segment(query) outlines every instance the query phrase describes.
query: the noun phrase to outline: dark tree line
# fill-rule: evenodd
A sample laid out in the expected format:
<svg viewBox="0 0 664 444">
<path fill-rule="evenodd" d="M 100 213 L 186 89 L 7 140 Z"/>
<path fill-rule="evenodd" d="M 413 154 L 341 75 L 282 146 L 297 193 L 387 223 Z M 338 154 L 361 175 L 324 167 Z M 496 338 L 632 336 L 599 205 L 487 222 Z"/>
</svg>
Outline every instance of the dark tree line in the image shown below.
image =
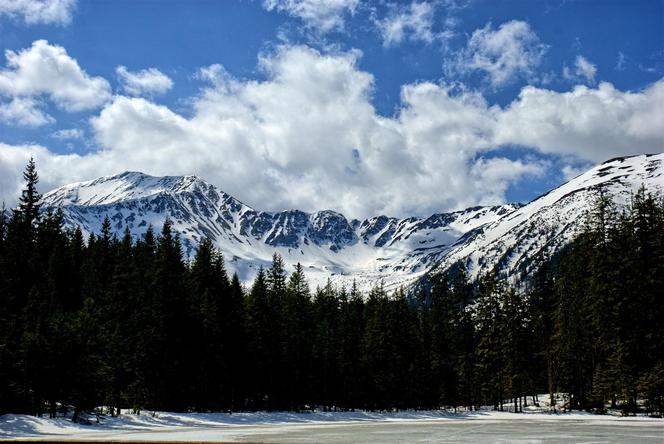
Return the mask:
<svg viewBox="0 0 664 444">
<path fill-rule="evenodd" d="M 409 298 L 401 289 L 390 294 L 379 284 L 366 295 L 355 288 L 335 288 L 330 284 L 311 292 L 301 265 L 289 274 L 276 253 L 270 268 L 260 270 L 250 288 L 244 289 L 236 275 L 229 277 L 221 254 L 208 239 L 200 242 L 194 259 L 185 261 L 179 239 L 167 221 L 158 234 L 151 229 L 138 241 L 126 231 L 121 238 L 114 236 L 107 219 L 99 232 L 85 239 L 79 229 L 64 229 L 61 213 L 40 211 L 36 169 L 32 160 L 25 172 L 26 187 L 16 210 L 0 213 L 0 411 L 55 415 L 60 408 L 73 408 L 76 413 L 102 406 L 111 414 L 119 414 L 119 408 L 204 411 L 334 409 L 476 408 L 486 404 L 502 410 L 507 401 L 516 412 L 537 400 L 536 393 L 561 392 L 567 395 L 560 408 L 601 410 L 610 404 L 631 412 L 641 408 L 661 415 L 664 403 L 664 204 L 643 190 L 636 193 L 628 210 L 619 214 L 601 194 L 583 230 L 568 247 L 551 259 L 542 259 L 533 280 L 518 290 L 492 272 L 471 283 L 462 266 L 452 275 L 435 276 L 429 289 Z"/>
</svg>

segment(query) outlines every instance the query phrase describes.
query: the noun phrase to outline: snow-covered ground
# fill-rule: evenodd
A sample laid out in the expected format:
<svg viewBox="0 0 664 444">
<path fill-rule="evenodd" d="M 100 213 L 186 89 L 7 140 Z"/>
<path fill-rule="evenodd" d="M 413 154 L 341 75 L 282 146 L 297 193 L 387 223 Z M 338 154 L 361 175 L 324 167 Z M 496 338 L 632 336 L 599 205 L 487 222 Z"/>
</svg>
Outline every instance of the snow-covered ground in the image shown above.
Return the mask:
<svg viewBox="0 0 664 444">
<path fill-rule="evenodd" d="M 644 417 L 625 417 L 579 413 L 553 414 L 540 412 L 520 414 L 484 410 L 479 412 L 461 412 L 429 411 L 382 413 L 370 412 L 337 412 L 291 413 L 283 412 L 184 414 L 159 412 L 136 415 L 126 414 L 116 418 L 102 418 L 98 424 L 88 425 L 75 424 L 66 419 L 39 418 L 23 415 L 5 415 L 0 417 L 0 440 L 136 441 L 257 442 L 282 443 L 314 442 L 391 443 L 418 442 L 611 442 L 664 443 L 664 420 Z"/>
</svg>

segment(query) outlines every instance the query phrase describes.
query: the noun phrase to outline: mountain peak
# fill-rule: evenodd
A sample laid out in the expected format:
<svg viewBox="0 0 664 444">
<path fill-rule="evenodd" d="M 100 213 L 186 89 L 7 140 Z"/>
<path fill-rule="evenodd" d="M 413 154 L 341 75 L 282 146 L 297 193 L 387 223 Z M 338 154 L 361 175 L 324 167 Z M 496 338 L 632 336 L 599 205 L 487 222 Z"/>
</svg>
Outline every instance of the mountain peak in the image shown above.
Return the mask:
<svg viewBox="0 0 664 444">
<path fill-rule="evenodd" d="M 165 193 L 178 193 L 198 190 L 205 193 L 214 189 L 217 194 L 224 194 L 216 191 L 213 186 L 196 176 L 191 175 L 183 176 L 154 176 L 136 171 L 127 171 L 116 174 L 102 177 L 92 180 L 73 183 L 49 192 L 44 195 L 44 201 L 50 206 L 83 205 L 107 205 L 122 201 L 139 199 Z"/>
<path fill-rule="evenodd" d="M 302 263 L 312 284 L 324 285 L 328 278 L 357 278 L 359 286 L 370 285 L 392 271 L 389 281 L 408 279 L 414 272 L 422 273 L 457 239 L 476 225 L 492 220 L 514 209 L 511 205 L 475 208 L 468 214 L 439 214 L 424 218 L 411 217 L 403 219 L 379 217 L 363 221 L 349 221 L 344 215 L 330 209 L 309 213 L 294 209 L 275 213 L 254 210 L 196 176 L 170 176 L 158 177 L 135 171 L 126 172 L 65 186 L 47 193 L 43 199 L 44 208 L 61 207 L 67 225 L 80 225 L 86 234 L 98 232 L 104 219 L 108 216 L 117 235 L 127 227 L 136 238 L 142 237 L 149 225 L 160 226 L 167 217 L 172 221 L 174 230 L 180 234 L 186 254 L 190 257 L 194 254 L 197 243 L 203 238 L 210 238 L 224 254 L 230 270 L 238 273 L 243 281 L 251 280 L 259 266 L 269 266 L 273 252 L 279 252 L 288 264 Z"/>
<path fill-rule="evenodd" d="M 473 277 L 494 266 L 510 275 L 529 271 L 530 260 L 545 249 L 553 252 L 572 237 L 601 185 L 617 204 L 627 202 L 631 193 L 643 184 L 651 191 L 663 191 L 664 154 L 616 158 L 597 166 L 525 205 L 511 204 L 477 207 L 423 217 L 400 218 L 377 216 L 361 221 L 348 219 L 342 214 L 329 210 L 308 213 L 296 209 L 273 213 L 255 210 L 194 175 L 156 177 L 141 172 L 131 171 L 65 186 L 44 195 L 44 208 L 62 207 L 66 225 L 80 225 L 86 234 L 98 232 L 105 217 L 109 218 L 116 233 L 121 234 L 126 227 L 137 238 L 143 236 L 148 225 L 159 227 L 167 217 L 173 222 L 173 229 L 180 234 L 186 254 L 191 258 L 201 238 L 208 238 L 224 253 L 229 270 L 237 273 L 243 281 L 250 281 L 260 266 L 269 266 L 273 253 L 278 252 L 289 265 L 302 264 L 312 285 L 324 285 L 328 279 L 348 285 L 354 280 L 364 290 L 382 279 L 388 287 L 407 285 L 435 270 L 447 270 L 460 262 L 465 264 Z"/>
<path fill-rule="evenodd" d="M 446 270 L 459 263 L 463 263 L 473 278 L 493 268 L 510 276 L 526 276 L 532 271 L 534 258 L 541 254 L 552 255 L 567 242 L 572 239 L 595 201 L 600 188 L 610 197 L 616 205 L 623 206 L 628 204 L 634 192 L 643 186 L 652 193 L 664 193 L 664 153 L 614 158 L 598 165 L 504 216 L 472 231 L 463 239 L 451 248 L 437 270 Z"/>
</svg>

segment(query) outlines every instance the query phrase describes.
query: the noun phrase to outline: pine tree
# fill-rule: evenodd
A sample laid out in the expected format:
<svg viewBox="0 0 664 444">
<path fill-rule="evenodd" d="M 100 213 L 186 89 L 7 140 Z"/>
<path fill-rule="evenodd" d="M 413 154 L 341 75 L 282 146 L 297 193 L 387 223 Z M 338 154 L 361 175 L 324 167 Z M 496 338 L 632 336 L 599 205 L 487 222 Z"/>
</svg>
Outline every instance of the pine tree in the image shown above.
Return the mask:
<svg viewBox="0 0 664 444">
<path fill-rule="evenodd" d="M 373 288 L 369 293 L 365 308 L 365 329 L 362 344 L 362 358 L 363 370 L 367 376 L 366 404 L 369 409 L 382 409 L 390 407 L 391 391 L 394 387 L 391 369 L 391 351 L 386 323 L 390 315 L 387 295 L 382 284 Z"/>
<path fill-rule="evenodd" d="M 448 278 L 446 274 L 434 277 L 430 295 L 430 309 L 431 317 L 430 321 L 431 335 L 431 360 L 432 376 L 438 385 L 434 388 L 437 394 L 437 406 L 448 405 L 456 408 L 458 404 L 458 380 L 454 366 L 456 359 L 454 345 L 455 337 L 452 300 L 449 289 Z"/>
<path fill-rule="evenodd" d="M 337 404 L 339 378 L 337 361 L 338 357 L 339 323 L 339 302 L 331 283 L 328 278 L 326 286 L 317 290 L 314 297 L 312 310 L 313 314 L 313 351 L 312 349 L 314 367 L 318 370 L 314 383 L 315 403 L 326 408 Z"/>
<path fill-rule="evenodd" d="M 132 236 L 127 226 L 121 241 L 112 243 L 109 255 L 111 273 L 105 295 L 105 307 L 103 311 L 103 317 L 100 321 L 103 328 L 104 359 L 105 364 L 102 368 L 102 380 L 105 386 L 104 393 L 105 402 L 112 416 L 119 414 L 123 403 L 129 398 L 129 387 L 131 383 L 131 364 L 132 358 L 130 337 L 126 334 L 133 328 L 132 316 L 137 303 L 133 289 L 137 279 Z M 102 234 L 102 242 L 111 242 L 110 223 L 104 230 Z"/>
<path fill-rule="evenodd" d="M 269 365 L 271 394 L 271 408 L 277 409 L 286 408 L 289 395 L 284 385 L 286 378 L 284 373 L 285 367 L 283 352 L 283 345 L 282 328 L 284 321 L 282 312 L 287 280 L 287 275 L 282 257 L 278 253 L 274 253 L 271 266 L 266 272 L 266 280 L 268 296 L 268 325 L 269 335 L 266 335 Z"/>
<path fill-rule="evenodd" d="M 514 287 L 509 287 L 503 292 L 501 304 L 503 314 L 502 318 L 501 335 L 502 342 L 501 349 L 505 356 L 505 378 L 504 383 L 506 392 L 513 401 L 513 412 L 521 412 L 521 399 L 526 381 L 526 358 L 525 353 L 527 349 L 526 338 L 528 334 L 526 327 L 525 312 L 522 297 Z"/>
<path fill-rule="evenodd" d="M 250 335 L 249 343 L 250 371 L 251 390 L 249 394 L 250 400 L 250 408 L 258 410 L 272 409 L 273 403 L 274 363 L 271 349 L 272 341 L 271 308 L 269 304 L 268 291 L 265 274 L 265 270 L 261 267 L 258 271 L 246 301 L 247 323 L 247 329 Z"/>
<path fill-rule="evenodd" d="M 360 367 L 362 355 L 361 345 L 365 326 L 364 311 L 364 302 L 354 280 L 349 295 L 343 290 L 340 296 L 339 329 L 339 349 L 338 353 L 340 405 L 346 409 L 364 406 L 366 401 L 365 394 L 366 385 L 365 376 Z"/>
<path fill-rule="evenodd" d="M 185 268 L 181 245 L 177 236 L 172 229 L 172 222 L 167 219 L 164 223 L 160 234 L 148 280 L 151 308 L 147 321 L 150 343 L 146 344 L 149 374 L 146 381 L 152 402 L 169 409 L 180 411 L 190 404 L 191 396 L 190 388 L 196 362 L 192 355 L 191 343 L 194 329 L 190 305 L 185 293 Z"/>
<path fill-rule="evenodd" d="M 204 238 L 199 243 L 189 274 L 189 291 L 194 308 L 195 316 L 197 320 L 195 339 L 190 345 L 194 350 L 194 358 L 199 367 L 194 374 L 195 396 L 202 411 L 219 410 L 221 406 L 223 387 L 228 378 L 228 371 L 223 355 L 224 348 L 222 332 L 223 325 L 222 318 L 222 298 L 227 291 L 228 283 L 225 274 L 220 276 L 223 266 L 217 262 L 217 255 L 210 239 Z"/>
<path fill-rule="evenodd" d="M 502 348 L 502 327 L 504 323 L 503 318 L 504 314 L 500 302 L 504 289 L 497 279 L 495 272 L 490 272 L 480 279 L 477 303 L 477 343 L 475 354 L 477 364 L 478 378 L 481 383 L 481 392 L 484 405 L 493 405 L 495 410 L 503 410 L 503 401 L 505 393 L 505 354 Z"/>
<path fill-rule="evenodd" d="M 568 393 L 568 398 L 562 407 L 568 409 L 577 409 L 588 408 L 589 395 L 591 391 L 594 353 L 593 344 L 593 303 L 589 290 L 589 255 L 593 247 L 593 237 L 582 233 L 577 240 L 561 253 L 555 286 L 557 304 L 554 317 L 554 354 L 558 362 L 558 385 L 561 390 Z"/>
<path fill-rule="evenodd" d="M 557 390 L 557 362 L 554 352 L 554 328 L 553 324 L 556 304 L 552 269 L 549 258 L 540 258 L 537 264 L 537 269 L 532 280 L 532 287 L 528 295 L 528 307 L 530 322 L 530 330 L 533 336 L 531 343 L 532 351 L 529 367 L 529 373 L 533 386 L 539 378 L 538 375 L 545 371 L 547 392 L 549 393 L 550 405 L 555 408 L 555 394 Z"/>
<path fill-rule="evenodd" d="M 229 409 L 233 411 L 239 408 L 244 409 L 248 406 L 242 401 L 246 399 L 247 387 L 249 385 L 246 376 L 249 372 L 248 363 L 247 345 L 249 344 L 247 328 L 247 320 L 245 294 L 237 273 L 234 273 L 231 280 L 229 292 L 231 308 L 228 318 L 227 333 L 227 358 L 229 362 L 230 393 L 228 403 Z"/>
<path fill-rule="evenodd" d="M 468 279 L 465 267 L 461 265 L 457 270 L 452 280 L 451 296 L 453 311 L 453 323 L 454 333 L 452 333 L 454 354 L 456 358 L 454 362 L 455 370 L 459 384 L 458 389 L 460 400 L 467 408 L 472 409 L 478 400 L 477 394 L 475 350 L 477 346 L 476 327 L 473 319 L 474 313 L 470 305 L 473 298 L 473 289 Z"/>
<path fill-rule="evenodd" d="M 37 186 L 39 179 L 34 158 L 31 157 L 23 174 L 26 185 L 19 199 L 19 209 L 23 222 L 27 227 L 31 227 L 39 220 L 40 204 L 41 196 L 37 190 Z"/>
<path fill-rule="evenodd" d="M 312 372 L 311 363 L 311 340 L 313 331 L 310 294 L 303 268 L 298 262 L 294 272 L 290 275 L 282 303 L 281 314 L 282 324 L 281 328 L 282 340 L 282 350 L 285 378 L 284 382 L 285 392 L 290 401 L 288 408 L 292 410 L 300 410 L 306 405 L 307 397 L 310 393 L 311 385 L 310 376 Z"/>
<path fill-rule="evenodd" d="M 391 393 L 390 406 L 402 409 L 412 406 L 422 408 L 419 404 L 418 382 L 415 377 L 416 371 L 416 354 L 423 349 L 417 335 L 417 319 L 415 308 L 407 299 L 403 288 L 399 288 L 395 292 L 390 303 L 390 313 L 387 326 L 391 351 L 393 358 L 390 362 L 392 375 L 393 385 L 390 389 Z"/>
<path fill-rule="evenodd" d="M 37 190 L 38 176 L 33 158 L 31 159 L 23 175 L 26 183 L 21 195 L 18 208 L 13 210 L 9 221 L 5 223 L 3 213 L 2 270 L 2 298 L 1 302 L 4 307 L 5 328 L 2 347 L 3 365 L 9 376 L 8 381 L 9 397 L 15 400 L 19 407 L 17 411 L 22 412 L 41 413 L 40 395 L 44 383 L 40 379 L 45 366 L 41 365 L 40 359 L 46 359 L 47 348 L 44 341 L 47 333 L 43 327 L 49 324 L 47 297 L 45 289 L 47 264 L 41 262 L 44 257 L 43 251 L 38 251 L 37 229 L 39 220 L 39 204 L 40 196 Z"/>
</svg>

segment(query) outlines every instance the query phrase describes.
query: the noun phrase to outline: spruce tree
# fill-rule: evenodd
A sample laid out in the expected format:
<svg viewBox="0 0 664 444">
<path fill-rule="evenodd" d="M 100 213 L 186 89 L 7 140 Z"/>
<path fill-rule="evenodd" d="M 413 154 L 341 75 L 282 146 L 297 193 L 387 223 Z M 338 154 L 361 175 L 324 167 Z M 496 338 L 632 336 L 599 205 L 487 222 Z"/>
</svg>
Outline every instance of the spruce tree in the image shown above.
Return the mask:
<svg viewBox="0 0 664 444">
<path fill-rule="evenodd" d="M 227 336 L 226 341 L 227 346 L 226 355 L 229 362 L 230 397 L 227 401 L 228 408 L 232 411 L 239 409 L 246 409 L 247 405 L 245 403 L 248 383 L 247 376 L 249 373 L 249 361 L 247 348 L 249 344 L 247 325 L 247 320 L 245 296 L 245 292 L 241 284 L 237 273 L 234 273 L 231 281 L 229 290 L 231 307 L 229 315 L 226 319 L 229 319 L 226 331 Z"/>
<path fill-rule="evenodd" d="M 199 243 L 189 274 L 189 291 L 196 319 L 196 338 L 190 346 L 194 351 L 194 359 L 198 365 L 194 375 L 195 396 L 202 410 L 217 410 L 221 409 L 222 387 L 228 378 L 222 354 L 224 348 L 222 332 L 223 327 L 221 302 L 222 292 L 228 291 L 221 282 L 222 277 L 217 274 L 216 252 L 210 240 L 204 237 Z"/>
<path fill-rule="evenodd" d="M 551 406 L 555 407 L 555 394 L 557 390 L 557 376 L 558 372 L 557 361 L 555 357 L 553 337 L 554 331 L 553 323 L 556 304 L 552 271 L 550 258 L 539 258 L 536 271 L 532 280 L 532 287 L 528 295 L 528 309 L 530 316 L 530 328 L 533 334 L 532 347 L 533 355 L 531 359 L 530 371 L 532 380 L 538 380 L 538 373 L 546 371 L 546 384 Z"/>
<path fill-rule="evenodd" d="M 37 185 L 39 181 L 39 177 L 36 169 L 36 165 L 33 157 L 31 157 L 23 174 L 23 179 L 25 180 L 26 184 L 19 199 L 19 211 L 22 217 L 23 222 L 27 227 L 31 227 L 39 220 L 40 212 L 40 204 L 41 196 L 37 190 Z"/>
<path fill-rule="evenodd" d="M 314 382 L 315 403 L 321 405 L 326 408 L 336 404 L 339 380 L 337 358 L 338 360 L 339 318 L 339 302 L 329 278 L 324 288 L 318 288 L 315 294 L 313 302 L 313 363 L 315 368 L 319 369 Z"/>
<path fill-rule="evenodd" d="M 249 396 L 251 409 L 261 410 L 272 409 L 274 395 L 273 388 L 275 371 L 273 357 L 273 352 L 269 348 L 273 346 L 271 311 L 265 274 L 265 270 L 261 267 L 258 271 L 246 300 L 247 324 L 247 329 L 250 336 L 248 345 L 250 365 L 249 377 L 250 389 Z"/>
<path fill-rule="evenodd" d="M 345 410 L 363 406 L 366 401 L 365 392 L 366 388 L 365 375 L 360 367 L 361 361 L 361 348 L 365 321 L 364 302 L 354 280 L 349 293 L 342 291 L 340 298 L 339 329 L 339 348 L 338 353 L 340 404 Z"/>
<path fill-rule="evenodd" d="M 430 296 L 430 309 L 431 317 L 430 321 L 431 335 L 431 361 L 432 375 L 438 383 L 435 389 L 438 395 L 437 406 L 445 405 L 456 407 L 458 403 L 458 379 L 454 366 L 456 359 L 455 341 L 457 340 L 453 316 L 454 307 L 450 293 L 447 274 L 442 274 L 434 278 Z"/>
<path fill-rule="evenodd" d="M 286 394 L 290 401 L 288 407 L 291 411 L 301 409 L 307 404 L 307 397 L 310 393 L 312 368 L 311 363 L 311 343 L 313 331 L 311 305 L 309 289 L 303 268 L 298 262 L 294 272 L 290 275 L 282 303 L 281 315 L 282 323 L 281 329 L 283 362 L 285 375 L 284 385 Z"/>
<path fill-rule="evenodd" d="M 504 324 L 501 300 L 504 289 L 502 283 L 498 280 L 493 270 L 481 278 L 479 285 L 476 316 L 477 328 L 477 345 L 475 349 L 475 355 L 479 381 L 481 381 L 480 388 L 484 405 L 493 405 L 495 410 L 503 410 L 503 401 L 505 394 L 505 354 L 502 348 L 502 328 Z"/>
<path fill-rule="evenodd" d="M 458 390 L 460 402 L 471 410 L 477 401 L 476 364 L 475 354 L 476 342 L 476 326 L 473 318 L 474 312 L 471 308 L 471 303 L 473 299 L 473 288 L 469 281 L 465 267 L 460 265 L 453 277 L 450 295 L 452 302 L 451 306 L 453 311 L 453 335 L 452 333 L 454 354 L 456 358 L 454 361 L 455 371 L 459 385 Z"/>
</svg>

